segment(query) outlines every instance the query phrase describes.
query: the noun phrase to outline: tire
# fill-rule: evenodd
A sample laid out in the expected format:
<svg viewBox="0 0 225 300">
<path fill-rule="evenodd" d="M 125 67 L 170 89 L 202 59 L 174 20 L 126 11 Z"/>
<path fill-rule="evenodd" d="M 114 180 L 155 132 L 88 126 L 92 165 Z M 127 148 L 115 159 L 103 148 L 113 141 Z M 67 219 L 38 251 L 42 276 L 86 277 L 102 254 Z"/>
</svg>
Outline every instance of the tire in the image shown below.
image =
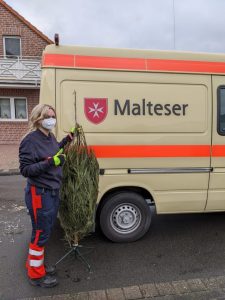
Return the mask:
<svg viewBox="0 0 225 300">
<path fill-rule="evenodd" d="M 151 216 L 150 209 L 144 198 L 141 195 L 134 192 L 121 192 L 114 194 L 110 195 L 106 200 L 106 202 L 102 208 L 100 214 L 100 226 L 103 233 L 108 239 L 114 242 L 132 242 L 137 240 L 141 238 L 148 230 L 150 226 L 151 220 Z"/>
</svg>

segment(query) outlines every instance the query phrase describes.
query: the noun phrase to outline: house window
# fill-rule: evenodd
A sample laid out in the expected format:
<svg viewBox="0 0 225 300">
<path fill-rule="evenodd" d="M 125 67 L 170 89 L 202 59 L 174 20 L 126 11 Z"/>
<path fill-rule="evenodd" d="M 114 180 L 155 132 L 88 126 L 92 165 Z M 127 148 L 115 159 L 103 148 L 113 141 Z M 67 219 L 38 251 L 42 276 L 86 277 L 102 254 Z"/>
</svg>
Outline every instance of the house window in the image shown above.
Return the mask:
<svg viewBox="0 0 225 300">
<path fill-rule="evenodd" d="M 8 58 L 16 58 L 21 56 L 21 39 L 20 37 L 6 36 L 4 38 L 3 36 L 4 52 L 4 56 Z"/>
<path fill-rule="evenodd" d="M 3 119 L 11 119 L 11 114 L 10 103 L 10 99 L 8 98 L 1 98 L 0 101 L 0 118 Z"/>
<path fill-rule="evenodd" d="M 28 119 L 27 106 L 27 100 L 26 98 L 8 97 L 10 98 L 4 97 L 0 97 L 0 121 L 27 121 Z"/>
</svg>

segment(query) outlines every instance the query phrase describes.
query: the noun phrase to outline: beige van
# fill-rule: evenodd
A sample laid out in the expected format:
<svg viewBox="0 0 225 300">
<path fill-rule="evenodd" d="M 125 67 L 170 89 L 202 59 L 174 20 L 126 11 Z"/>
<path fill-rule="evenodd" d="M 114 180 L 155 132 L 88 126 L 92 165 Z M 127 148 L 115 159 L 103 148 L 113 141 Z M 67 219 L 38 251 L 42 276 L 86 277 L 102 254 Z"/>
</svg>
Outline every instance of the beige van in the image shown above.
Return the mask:
<svg viewBox="0 0 225 300">
<path fill-rule="evenodd" d="M 94 149 L 100 165 L 100 178 L 97 217 L 103 232 L 110 240 L 118 242 L 134 241 L 143 236 L 149 228 L 151 220 L 151 205 L 155 205 L 157 214 L 190 213 L 220 211 L 225 211 L 225 55 L 216 54 L 118 49 L 106 49 L 51 45 L 46 47 L 43 54 L 40 102 L 51 104 L 57 110 L 59 132 L 58 139 L 62 138 L 67 130 L 74 125 L 75 119 L 84 129 L 88 144 Z"/>
</svg>

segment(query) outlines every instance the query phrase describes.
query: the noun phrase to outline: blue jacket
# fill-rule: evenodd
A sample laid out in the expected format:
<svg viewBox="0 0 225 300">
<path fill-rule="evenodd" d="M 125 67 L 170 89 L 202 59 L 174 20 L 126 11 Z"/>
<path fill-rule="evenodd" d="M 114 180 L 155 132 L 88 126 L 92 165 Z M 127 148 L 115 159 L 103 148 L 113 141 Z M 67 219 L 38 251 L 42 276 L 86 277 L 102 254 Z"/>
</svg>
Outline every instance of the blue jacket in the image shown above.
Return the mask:
<svg viewBox="0 0 225 300">
<path fill-rule="evenodd" d="M 51 165 L 47 159 L 49 157 L 53 157 L 59 150 L 59 149 L 64 147 L 68 141 L 68 137 L 65 137 L 59 144 L 54 136 L 51 132 L 48 137 L 41 131 L 38 129 L 30 133 L 22 140 L 19 149 L 19 153 L 20 171 L 23 176 L 28 178 L 27 181 L 28 183 L 37 187 L 41 187 L 51 189 L 59 189 L 60 187 L 62 176 L 62 167 L 56 167 Z"/>
</svg>

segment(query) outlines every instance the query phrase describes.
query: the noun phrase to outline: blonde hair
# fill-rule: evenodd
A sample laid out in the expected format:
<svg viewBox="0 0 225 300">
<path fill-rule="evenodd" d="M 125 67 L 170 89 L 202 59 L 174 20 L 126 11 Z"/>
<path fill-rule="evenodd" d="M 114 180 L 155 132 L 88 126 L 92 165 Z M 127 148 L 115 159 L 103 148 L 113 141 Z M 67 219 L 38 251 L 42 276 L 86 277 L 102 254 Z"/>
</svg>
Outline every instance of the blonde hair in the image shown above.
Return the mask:
<svg viewBox="0 0 225 300">
<path fill-rule="evenodd" d="M 55 117 L 56 117 L 56 113 L 54 108 L 52 106 L 45 104 L 37 104 L 33 109 L 31 113 L 29 124 L 29 129 L 27 133 L 23 136 L 21 140 L 23 140 L 30 132 L 34 131 L 39 128 L 39 121 L 43 120 L 44 118 L 48 117 L 48 110 L 51 109 L 55 113 Z M 57 127 L 56 130 L 57 132 Z"/>
<path fill-rule="evenodd" d="M 56 115 L 55 109 L 52 107 L 46 104 L 37 104 L 33 109 L 31 113 L 29 125 L 29 129 L 28 133 L 37 129 L 40 125 L 40 123 L 39 122 L 45 118 L 48 117 L 48 113 L 49 109 L 53 110 L 53 111 L 55 114 Z"/>
</svg>

